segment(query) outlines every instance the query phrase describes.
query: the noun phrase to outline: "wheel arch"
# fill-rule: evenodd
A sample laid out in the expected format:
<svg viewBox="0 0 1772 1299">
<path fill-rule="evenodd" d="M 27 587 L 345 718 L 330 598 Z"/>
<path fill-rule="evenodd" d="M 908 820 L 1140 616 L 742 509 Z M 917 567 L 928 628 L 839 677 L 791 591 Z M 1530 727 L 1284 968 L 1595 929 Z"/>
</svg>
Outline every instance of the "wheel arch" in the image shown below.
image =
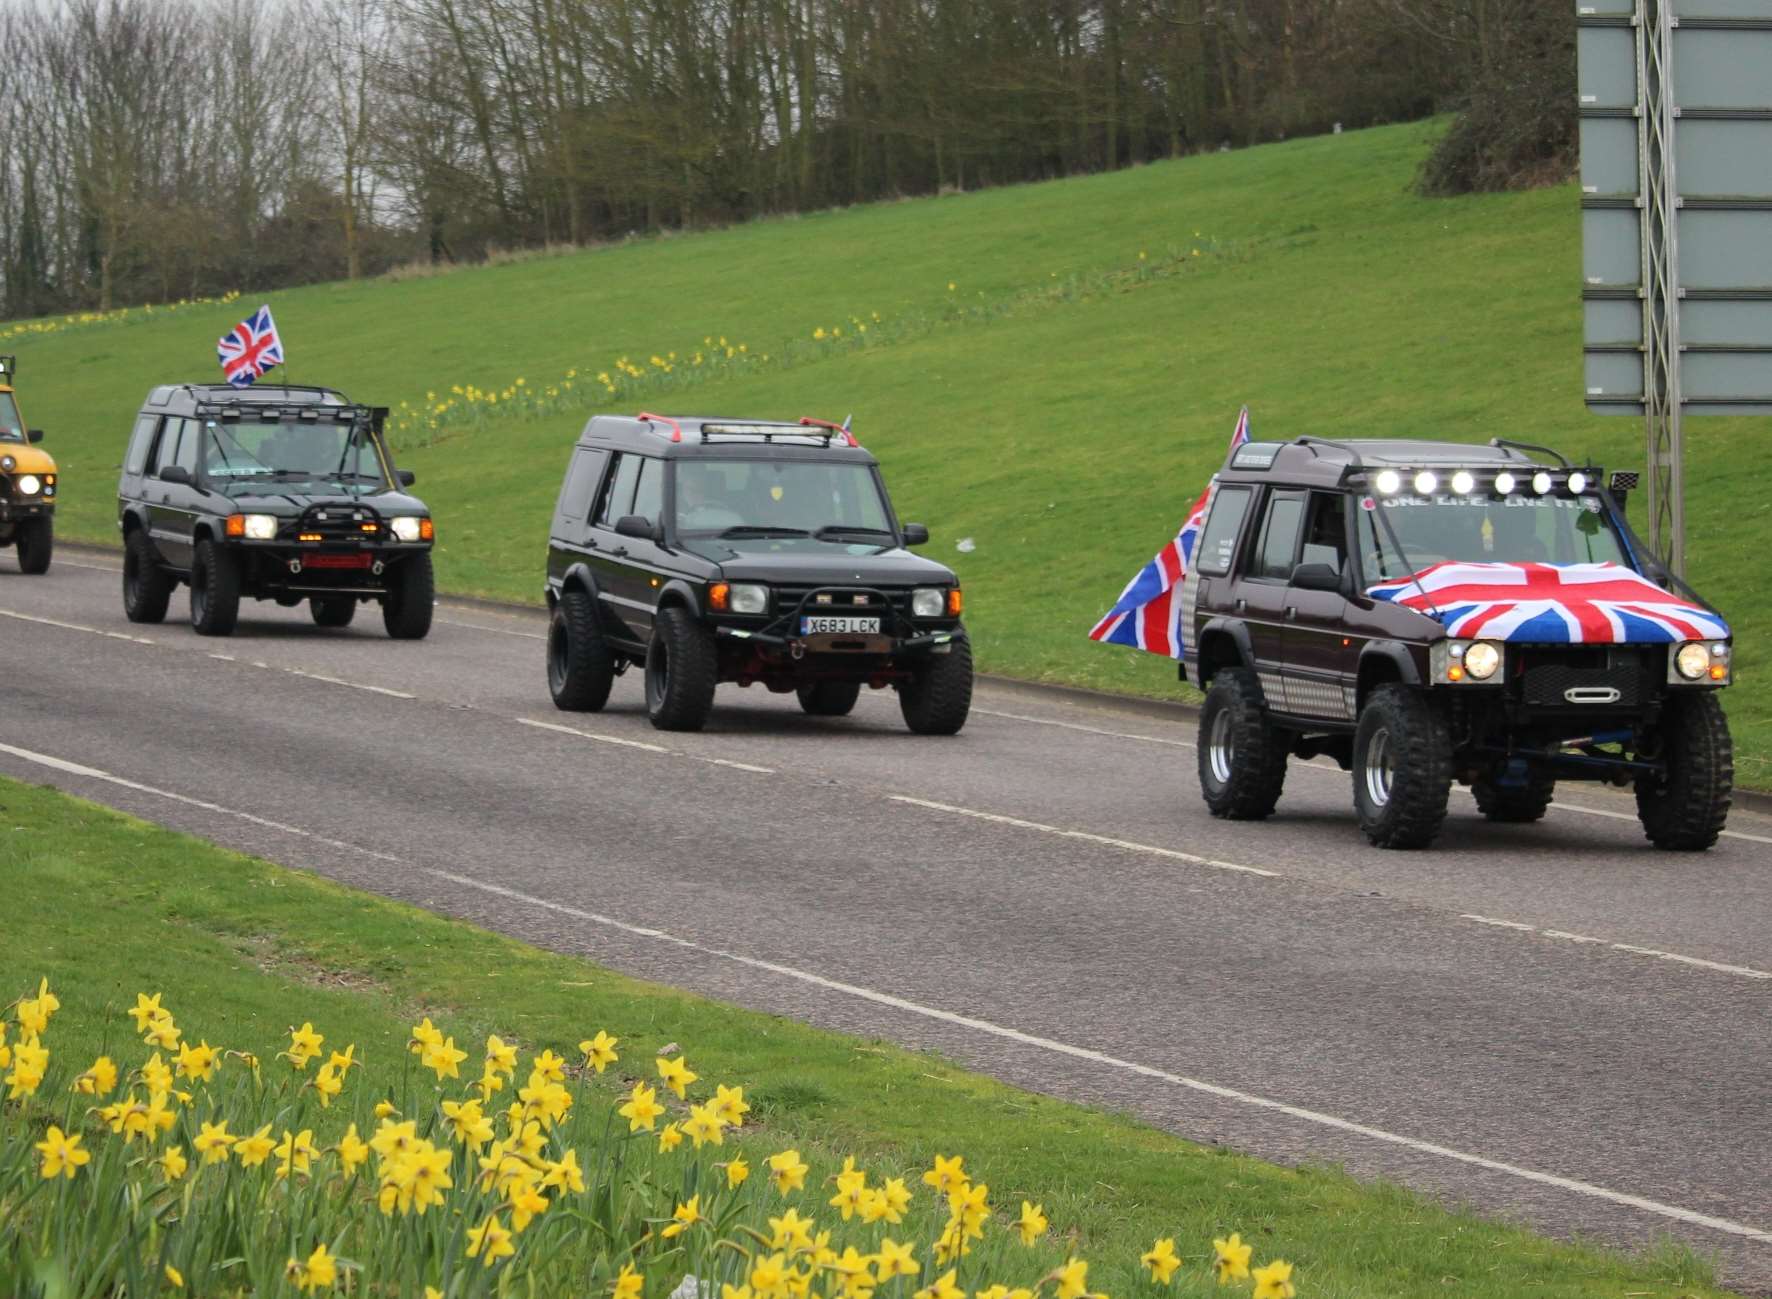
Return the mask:
<svg viewBox="0 0 1772 1299">
<path fill-rule="evenodd" d="M 1250 636 L 1246 625 L 1238 621 L 1217 618 L 1210 621 L 1201 629 L 1195 669 L 1199 688 L 1204 690 L 1209 687 L 1213 676 L 1219 669 L 1227 667 L 1253 667 L 1255 660 Z"/>
<path fill-rule="evenodd" d="M 1384 684 L 1401 684 L 1415 686 L 1422 684 L 1420 673 L 1413 657 L 1406 646 L 1394 641 L 1373 641 L 1365 645 L 1360 652 L 1357 675 L 1357 706 L 1362 709 L 1371 691 Z"/>
</svg>

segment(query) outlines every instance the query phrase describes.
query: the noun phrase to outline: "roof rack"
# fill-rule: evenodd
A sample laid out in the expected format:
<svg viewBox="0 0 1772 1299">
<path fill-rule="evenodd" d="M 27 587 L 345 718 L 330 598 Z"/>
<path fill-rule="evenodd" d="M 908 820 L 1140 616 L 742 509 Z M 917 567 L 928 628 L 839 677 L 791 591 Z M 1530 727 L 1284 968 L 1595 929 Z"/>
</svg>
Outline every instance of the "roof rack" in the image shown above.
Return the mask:
<svg viewBox="0 0 1772 1299">
<path fill-rule="evenodd" d="M 1527 452 L 1535 452 L 1556 459 L 1562 468 L 1566 470 L 1576 467 L 1563 455 L 1549 447 L 1496 437 L 1492 437 L 1489 442 L 1490 447 L 1507 448 Z"/>
<path fill-rule="evenodd" d="M 0 379 L 9 379 L 16 374 L 16 356 L 11 354 L 0 355 Z"/>
<path fill-rule="evenodd" d="M 694 431 L 703 445 L 725 438 L 758 439 L 766 443 L 781 439 L 803 440 L 814 439 L 829 445 L 840 438 L 845 445 L 860 447 L 846 424 L 841 425 L 805 417 L 796 422 L 772 421 L 704 421 Z M 642 410 L 635 418 L 643 422 L 668 428 L 672 442 L 683 442 L 684 431 L 678 419 Z"/>
<path fill-rule="evenodd" d="M 671 441 L 676 442 L 682 442 L 682 430 L 678 421 L 669 417 L 642 411 L 635 416 L 639 420 L 650 424 L 661 423 L 668 426 L 671 430 Z"/>
<path fill-rule="evenodd" d="M 1330 447 L 1347 453 L 1351 458 L 1349 468 L 1362 468 L 1365 466 L 1357 449 L 1345 443 L 1325 438 L 1308 435 L 1301 435 L 1294 439 L 1294 445 L 1303 446 L 1313 451 L 1313 455 L 1318 455 L 1317 446 Z"/>
<path fill-rule="evenodd" d="M 195 415 L 219 419 L 225 422 L 251 419 L 270 424 L 289 418 L 313 423 L 323 420 L 339 423 L 357 423 L 367 421 L 379 432 L 388 416 L 388 408 L 350 404 L 312 403 L 224 402 L 199 399 L 195 404 Z"/>
</svg>

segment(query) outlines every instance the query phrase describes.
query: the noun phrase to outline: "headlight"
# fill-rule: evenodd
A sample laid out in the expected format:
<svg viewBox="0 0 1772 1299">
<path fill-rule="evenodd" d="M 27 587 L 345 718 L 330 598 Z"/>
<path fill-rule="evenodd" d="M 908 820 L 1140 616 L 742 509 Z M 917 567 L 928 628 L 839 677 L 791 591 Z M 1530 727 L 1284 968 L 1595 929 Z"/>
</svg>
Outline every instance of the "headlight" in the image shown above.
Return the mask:
<svg viewBox="0 0 1772 1299">
<path fill-rule="evenodd" d="M 769 592 L 766 586 L 758 584 L 735 583 L 729 587 L 729 607 L 732 612 L 740 614 L 757 615 L 767 612 L 769 601 Z"/>
<path fill-rule="evenodd" d="M 938 588 L 919 588 L 912 591 L 911 608 L 913 616 L 921 618 L 934 618 L 943 616 L 946 609 L 946 592 Z"/>
<path fill-rule="evenodd" d="M 247 539 L 262 540 L 270 540 L 275 538 L 278 528 L 278 521 L 276 517 L 268 514 L 245 514 L 243 524 L 243 534 Z"/>
<path fill-rule="evenodd" d="M 398 516 L 390 519 L 390 528 L 397 541 L 408 543 L 417 542 L 421 536 L 421 519 L 417 516 Z"/>
<path fill-rule="evenodd" d="M 36 495 L 42 487 L 41 481 L 36 475 L 27 473 L 19 477 L 17 481 L 18 489 L 22 495 Z"/>
<path fill-rule="evenodd" d="M 1479 641 L 1473 643 L 1466 648 L 1463 659 L 1467 673 L 1474 680 L 1486 680 L 1492 677 L 1500 667 L 1502 660 L 1501 650 L 1493 642 Z"/>
<path fill-rule="evenodd" d="M 1675 663 L 1680 675 L 1690 680 L 1700 680 L 1706 678 L 1709 674 L 1712 658 L 1711 648 L 1705 643 L 1690 642 L 1681 646 L 1676 656 Z"/>
</svg>

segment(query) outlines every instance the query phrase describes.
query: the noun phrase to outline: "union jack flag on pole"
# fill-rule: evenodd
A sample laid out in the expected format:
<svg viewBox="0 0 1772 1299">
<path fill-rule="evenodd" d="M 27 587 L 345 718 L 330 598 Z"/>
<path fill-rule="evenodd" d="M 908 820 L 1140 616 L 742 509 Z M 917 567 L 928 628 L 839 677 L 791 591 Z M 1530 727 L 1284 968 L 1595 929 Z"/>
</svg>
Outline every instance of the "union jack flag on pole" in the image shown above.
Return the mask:
<svg viewBox="0 0 1772 1299">
<path fill-rule="evenodd" d="M 1725 639 L 1730 635 L 1727 625 L 1713 612 L 1675 596 L 1630 569 L 1611 562 L 1560 564 L 1444 561 L 1410 576 L 1368 588 L 1368 595 L 1417 610 L 1441 622 L 1451 636 L 1533 643 L 1623 644 Z"/>
<path fill-rule="evenodd" d="M 1191 507 L 1178 534 L 1125 587 L 1112 609 L 1091 629 L 1090 638 L 1099 642 L 1124 645 L 1179 659 L 1183 657 L 1181 605 L 1177 592 L 1201 533 L 1211 488 L 1209 484 Z M 1249 411 L 1242 406 L 1226 457 L 1249 439 Z"/>
<path fill-rule="evenodd" d="M 249 386 L 274 366 L 284 362 L 283 348 L 268 306 L 264 306 L 218 341 L 218 356 L 228 383 L 237 387 Z"/>
</svg>

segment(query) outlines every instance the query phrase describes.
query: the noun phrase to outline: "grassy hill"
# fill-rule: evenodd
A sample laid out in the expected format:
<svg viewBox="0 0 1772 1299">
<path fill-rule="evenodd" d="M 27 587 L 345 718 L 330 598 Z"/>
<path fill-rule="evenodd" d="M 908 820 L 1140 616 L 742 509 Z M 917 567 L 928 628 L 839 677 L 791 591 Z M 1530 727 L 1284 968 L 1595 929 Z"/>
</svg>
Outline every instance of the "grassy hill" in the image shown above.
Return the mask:
<svg viewBox="0 0 1772 1299">
<path fill-rule="evenodd" d="M 902 513 L 932 526 L 931 553 L 962 573 L 983 667 L 995 672 L 1147 693 L 1174 693 L 1173 669 L 1154 657 L 1087 643 L 1084 632 L 1168 534 L 1221 457 L 1239 404 L 1249 403 L 1256 435 L 1523 437 L 1624 468 L 1642 466 L 1641 422 L 1587 415 L 1580 400 L 1579 224 L 1575 188 L 1450 200 L 1418 199 L 1407 187 L 1435 126 L 1412 125 L 1305 140 L 1050 184 L 856 209 L 403 281 L 326 285 L 271 296 L 296 382 L 323 382 L 404 409 L 401 454 L 439 518 L 441 582 L 450 590 L 537 600 L 548 517 L 567 449 L 590 410 L 647 408 L 767 417 L 855 414 L 859 434 L 884 462 Z M 64 465 L 63 535 L 114 537 L 113 481 L 132 412 L 151 383 L 214 375 L 212 339 L 259 299 L 197 306 L 19 338 L 25 410 Z M 1735 624 L 1741 685 L 1729 693 L 1745 784 L 1772 785 L 1772 694 L 1757 681 L 1772 623 L 1751 556 L 1772 539 L 1772 468 L 1760 457 L 1772 420 L 1696 420 L 1688 423 L 1689 575 Z"/>
</svg>

